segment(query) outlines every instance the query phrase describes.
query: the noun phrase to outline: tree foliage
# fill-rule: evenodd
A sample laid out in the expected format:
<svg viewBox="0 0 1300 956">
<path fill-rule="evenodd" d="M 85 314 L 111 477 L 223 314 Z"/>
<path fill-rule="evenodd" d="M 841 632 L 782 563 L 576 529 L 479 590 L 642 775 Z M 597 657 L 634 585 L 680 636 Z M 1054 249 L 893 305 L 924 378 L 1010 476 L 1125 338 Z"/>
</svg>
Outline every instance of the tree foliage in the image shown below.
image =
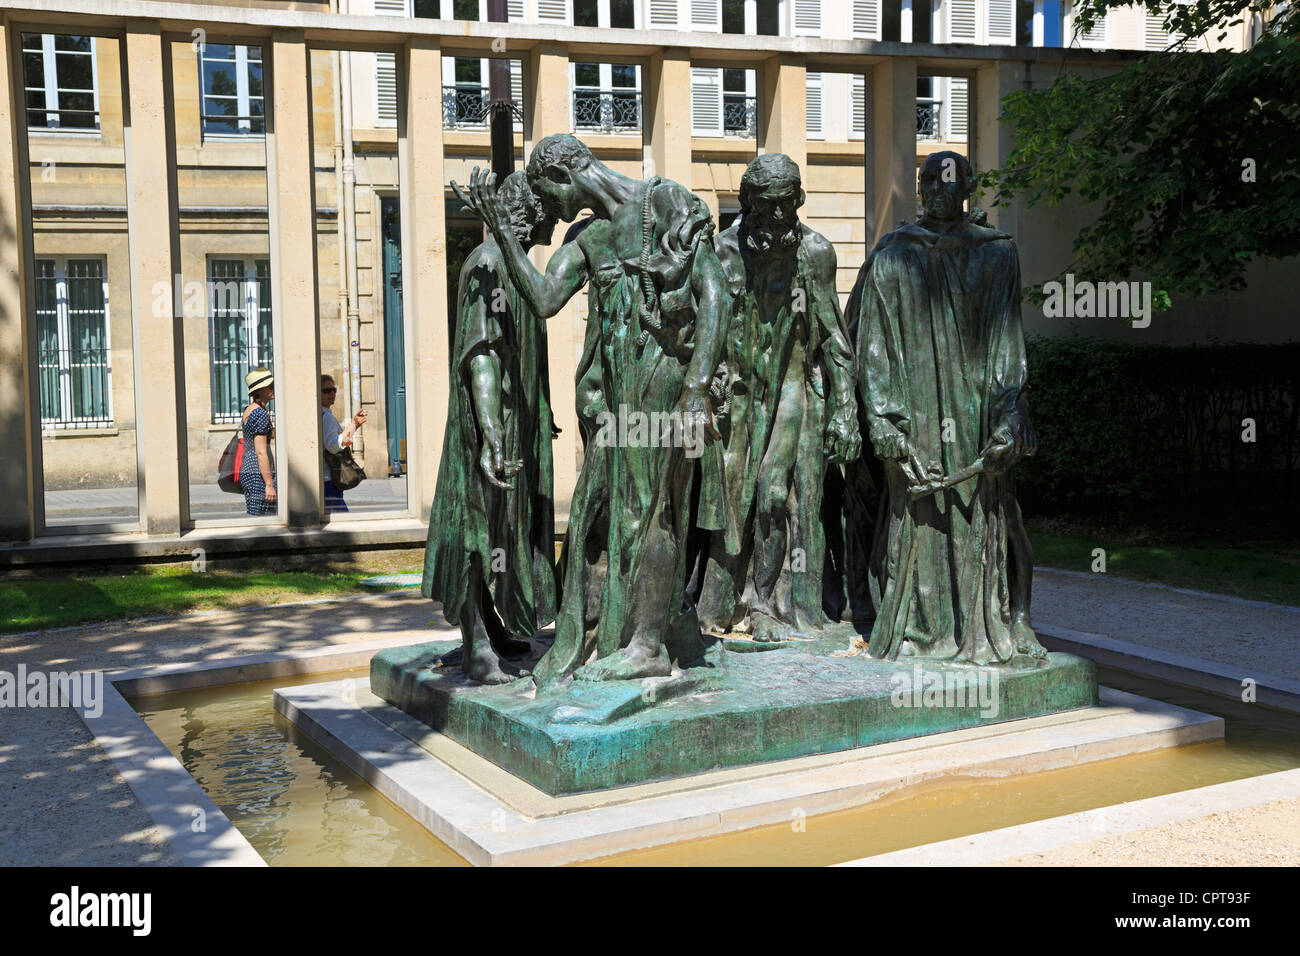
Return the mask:
<svg viewBox="0 0 1300 956">
<path fill-rule="evenodd" d="M 1200 296 L 1245 287 L 1245 267 L 1255 259 L 1300 255 L 1300 10 L 1245 0 L 1151 1 L 1147 11 L 1164 14 L 1166 28 L 1180 37 L 1217 39 L 1262 9 L 1275 15 L 1263 37 L 1246 52 L 1165 52 L 1148 54 L 1113 74 L 1090 79 L 1065 71 L 1046 89 L 1014 92 L 1003 99 L 1002 119 L 1015 127 L 1014 147 L 1003 167 L 981 175 L 981 188 L 993 190 L 994 205 L 1056 203 L 1072 196 L 1091 204 L 1098 216 L 1075 237 L 1072 261 L 1061 271 L 1100 281 L 1142 277 L 1152 281 L 1157 305 L 1167 307 L 1174 295 Z M 1084 0 L 1077 18 L 1082 30 L 1110 8 L 1128 5 L 1118 0 Z"/>
</svg>

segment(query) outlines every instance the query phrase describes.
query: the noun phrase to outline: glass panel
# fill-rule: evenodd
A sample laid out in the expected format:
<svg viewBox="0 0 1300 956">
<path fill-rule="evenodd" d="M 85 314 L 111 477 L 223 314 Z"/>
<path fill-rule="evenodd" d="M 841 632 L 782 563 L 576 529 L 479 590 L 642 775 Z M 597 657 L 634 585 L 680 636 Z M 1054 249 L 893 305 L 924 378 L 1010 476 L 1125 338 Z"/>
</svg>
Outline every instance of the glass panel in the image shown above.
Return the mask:
<svg viewBox="0 0 1300 956">
<path fill-rule="evenodd" d="M 372 75 L 358 67 L 364 55 L 317 49 L 310 54 L 313 95 L 312 130 L 315 149 L 318 288 L 319 366 L 324 379 L 311 398 L 319 409 L 324 448 L 349 450 L 367 476 L 354 487 L 341 491 L 331 479 L 330 464 L 322 454 L 321 477 L 325 487 L 327 519 L 346 520 L 345 516 L 407 511 L 407 403 L 399 174 L 395 142 L 368 141 L 343 112 L 340 82 L 344 57 L 353 56 L 353 78 Z M 480 78 L 480 60 L 457 58 L 457 77 Z M 354 180 L 350 187 L 343 177 L 343 163 L 352 158 Z M 347 153 L 348 144 L 355 144 L 350 158 Z"/>
<path fill-rule="evenodd" d="M 459 20 L 476 21 L 479 19 L 479 0 L 454 0 L 453 5 L 453 19 Z"/>
<path fill-rule="evenodd" d="M 24 34 L 23 63 L 32 203 L 32 235 L 35 254 L 36 394 L 41 418 L 41 486 L 47 531 L 135 523 L 139 518 L 133 335 L 120 55 L 120 40 L 79 35 Z M 67 130 L 83 132 L 69 139 Z"/>
<path fill-rule="evenodd" d="M 181 280 L 176 305 L 183 330 L 187 472 L 191 521 L 224 519 L 275 524 L 282 520 L 280 505 L 263 508 L 261 494 L 248 500 L 241 491 L 225 491 L 218 482 L 221 455 L 233 438 L 242 433 L 243 414 L 253 407 L 245 381 L 252 369 L 275 370 L 269 270 L 270 242 L 267 206 L 267 165 L 263 113 L 261 47 L 211 41 L 196 48 L 187 41 L 170 43 L 175 115 Z M 279 492 L 277 432 L 268 435 L 266 466 Z M 250 487 L 262 478 L 251 433 L 245 449 Z M 265 406 L 273 427 L 287 398 L 278 393 Z"/>
<path fill-rule="evenodd" d="M 610 26 L 614 28 L 626 28 L 630 29 L 635 27 L 635 0 L 610 0 Z"/>
<path fill-rule="evenodd" d="M 578 26 L 599 26 L 598 13 L 598 3 L 594 0 L 573 0 L 573 10 L 574 24 Z"/>
<path fill-rule="evenodd" d="M 586 87 L 599 87 L 600 83 L 599 73 L 599 64 L 579 63 L 574 66 L 575 76 L 575 85 Z"/>
</svg>

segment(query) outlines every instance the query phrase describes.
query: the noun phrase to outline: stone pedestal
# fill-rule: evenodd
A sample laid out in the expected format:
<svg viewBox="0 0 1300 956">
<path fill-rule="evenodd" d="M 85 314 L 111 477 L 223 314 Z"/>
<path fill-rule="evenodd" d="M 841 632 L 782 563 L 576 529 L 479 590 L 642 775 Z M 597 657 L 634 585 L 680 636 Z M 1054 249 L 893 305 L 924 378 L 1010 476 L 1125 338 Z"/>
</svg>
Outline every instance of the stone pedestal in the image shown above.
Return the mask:
<svg viewBox="0 0 1300 956">
<path fill-rule="evenodd" d="M 370 684 L 375 695 L 550 795 L 571 794 L 693 774 L 715 769 L 854 749 L 875 744 L 1094 706 L 1098 702 L 1095 668 L 1091 661 L 1056 652 L 1042 666 L 1023 670 L 920 661 L 881 662 L 853 652 L 848 631 L 831 633 L 818 640 L 765 645 L 739 641 L 717 641 L 702 664 L 663 678 L 602 683 L 573 680 L 539 693 L 529 679 L 490 688 L 465 681 L 457 664 L 440 665 L 440 658 L 458 645 L 441 642 L 385 650 L 372 658 Z"/>
</svg>

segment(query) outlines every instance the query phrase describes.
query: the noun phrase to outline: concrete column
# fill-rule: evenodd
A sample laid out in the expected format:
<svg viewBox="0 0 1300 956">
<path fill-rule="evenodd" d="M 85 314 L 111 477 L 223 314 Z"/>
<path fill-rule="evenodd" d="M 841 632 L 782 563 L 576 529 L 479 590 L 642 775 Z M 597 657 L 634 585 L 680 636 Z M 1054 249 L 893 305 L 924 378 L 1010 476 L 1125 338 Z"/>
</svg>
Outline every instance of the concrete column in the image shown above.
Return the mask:
<svg viewBox="0 0 1300 956">
<path fill-rule="evenodd" d="M 399 120 L 400 190 L 402 208 L 404 292 L 403 303 L 406 314 L 408 365 L 411 371 L 408 387 L 408 504 L 412 511 L 427 521 L 433 501 L 446 425 L 450 391 L 450 348 L 447 308 L 446 220 L 442 94 L 442 59 L 438 37 L 411 37 L 406 50 L 406 107 Z"/>
<path fill-rule="evenodd" d="M 273 309 L 275 318 L 276 424 L 285 458 L 276 464 L 280 512 L 294 528 L 320 526 L 324 510 L 320 388 L 318 275 L 317 270 L 309 54 L 302 32 L 277 29 L 272 36 L 272 109 L 266 138 Z"/>
<path fill-rule="evenodd" d="M 1020 87 L 1019 78 L 1025 64 L 1013 61 L 996 61 L 979 69 L 973 81 L 968 84 L 973 102 L 968 105 L 972 138 L 968 156 L 976 173 L 1001 166 L 1011 151 L 1013 143 L 1013 129 L 999 121 L 1002 97 Z M 1006 208 L 993 208 L 988 204 L 992 196 L 983 198 L 983 207 L 988 212 L 990 224 L 1014 234 L 1021 206 L 1016 201 Z"/>
<path fill-rule="evenodd" d="M 0 434 L 5 435 L 5 465 L 0 470 L 0 541 L 26 541 L 34 536 L 36 525 L 36 496 L 41 488 L 33 455 L 35 411 L 29 374 L 28 295 L 30 218 L 25 212 L 29 203 L 30 185 L 25 138 L 21 74 L 13 48 L 19 36 L 0 15 L 0 111 L 6 115 L 0 121 Z"/>
<path fill-rule="evenodd" d="M 758 153 L 785 153 L 803 169 L 807 166 L 806 66 L 804 57 L 794 54 L 781 54 L 765 59 L 761 73 L 762 90 L 759 100 L 759 134 Z M 808 181 L 808 173 L 804 171 L 804 182 Z"/>
<path fill-rule="evenodd" d="M 585 330 L 585 297 L 579 296 L 548 323 L 548 356 L 551 401 L 555 420 L 563 433 L 553 444 L 554 497 L 557 514 L 567 514 L 576 482 L 581 444 L 578 432 L 575 377 Z M 526 62 L 525 159 L 530 158 L 533 145 L 549 134 L 572 132 L 568 46 L 555 43 L 541 43 L 531 51 Z M 557 226 L 550 245 L 533 250 L 533 262 L 543 271 L 549 259 L 560 247 L 571 224 L 560 222 Z"/>
<path fill-rule="evenodd" d="M 871 144 L 866 184 L 868 233 L 873 236 L 872 245 L 904 220 L 914 220 L 916 207 L 916 85 L 917 73 L 915 61 L 907 58 L 891 57 L 873 68 L 869 76 L 871 91 Z"/>
<path fill-rule="evenodd" d="M 186 457 L 182 320 L 173 314 L 173 285 L 180 270 L 179 242 L 175 230 L 177 207 L 168 114 L 171 97 L 168 87 L 170 44 L 163 39 L 158 22 L 134 21 L 127 25 L 124 45 L 129 102 L 124 129 L 134 345 L 137 358 L 136 395 L 147 394 L 148 405 L 136 434 L 138 460 L 143 463 L 139 479 L 143 491 L 145 527 L 150 534 L 177 534 L 188 515 L 188 487 Z"/>
<path fill-rule="evenodd" d="M 689 51 L 685 48 L 665 48 L 651 56 L 643 75 L 646 81 L 643 96 L 643 134 L 646 156 L 654 173 L 692 189 L 691 103 L 690 99 L 691 81 Z"/>
</svg>

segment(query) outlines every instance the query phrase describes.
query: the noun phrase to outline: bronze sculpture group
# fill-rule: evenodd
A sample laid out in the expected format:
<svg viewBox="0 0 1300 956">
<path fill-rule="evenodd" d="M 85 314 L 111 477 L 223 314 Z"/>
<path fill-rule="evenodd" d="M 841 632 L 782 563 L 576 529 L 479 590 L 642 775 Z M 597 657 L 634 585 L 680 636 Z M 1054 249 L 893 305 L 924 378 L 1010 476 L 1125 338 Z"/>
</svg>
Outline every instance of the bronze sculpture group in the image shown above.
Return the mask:
<svg viewBox="0 0 1300 956">
<path fill-rule="evenodd" d="M 797 218 L 804 198 L 799 167 L 784 154 L 763 154 L 744 173 L 739 222 L 718 235 L 703 200 L 668 180 L 637 181 L 610 170 L 572 135 L 540 140 L 526 166 L 500 184 L 478 170 L 458 196 L 484 220 L 490 235 L 462 267 L 454 326 L 452 399 L 430 528 L 423 589 L 462 630 L 462 670 L 472 682 L 514 681 L 499 658 L 523 651 L 537 630 L 555 621 L 555 640 L 531 672 L 536 684 L 662 677 L 703 657 L 706 632 L 739 634 L 762 643 L 809 635 L 844 618 L 870 630 L 870 658 L 916 657 L 995 665 L 1034 666 L 1046 657 L 1029 624 L 1031 558 L 1009 471 L 1037 446 L 1026 407 L 1019 268 L 1014 241 L 963 208 L 973 186 L 969 164 L 958 153 L 935 153 L 920 168 L 923 216 L 882 238 L 863 266 L 844 314 L 840 311 L 833 246 Z M 578 414 L 585 450 L 559 563 L 553 553 L 551 437 L 545 322 L 585 287 L 590 310 L 577 378 Z M 557 220 L 574 223 L 585 210 L 541 273 L 528 258 L 529 247 L 547 242 Z M 596 440 L 611 420 L 617 440 Z"/>
</svg>

